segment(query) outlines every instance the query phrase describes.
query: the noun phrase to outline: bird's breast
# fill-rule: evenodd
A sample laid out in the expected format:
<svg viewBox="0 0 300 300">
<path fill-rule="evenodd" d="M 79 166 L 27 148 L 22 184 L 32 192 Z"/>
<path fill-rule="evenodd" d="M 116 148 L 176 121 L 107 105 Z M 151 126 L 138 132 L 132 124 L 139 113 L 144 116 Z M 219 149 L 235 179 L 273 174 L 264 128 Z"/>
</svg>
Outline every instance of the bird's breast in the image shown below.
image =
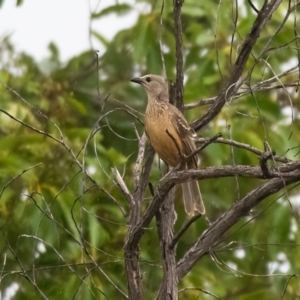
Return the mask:
<svg viewBox="0 0 300 300">
<path fill-rule="evenodd" d="M 170 113 L 167 106 L 160 105 L 150 106 L 148 105 L 145 116 L 145 129 L 148 137 L 152 145 L 156 152 L 163 161 L 170 166 L 174 167 L 180 162 L 180 158 L 183 152 L 183 147 L 182 142 L 176 130 L 172 124 L 171 120 L 172 120 Z"/>
</svg>

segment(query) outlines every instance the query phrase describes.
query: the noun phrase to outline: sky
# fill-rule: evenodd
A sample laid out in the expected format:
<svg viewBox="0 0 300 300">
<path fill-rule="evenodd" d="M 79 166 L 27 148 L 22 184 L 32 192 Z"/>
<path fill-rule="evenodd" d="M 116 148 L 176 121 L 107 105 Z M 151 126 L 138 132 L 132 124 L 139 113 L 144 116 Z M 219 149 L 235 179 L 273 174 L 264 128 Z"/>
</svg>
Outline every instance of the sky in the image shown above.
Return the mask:
<svg viewBox="0 0 300 300">
<path fill-rule="evenodd" d="M 115 4 L 116 0 L 25 0 L 21 6 L 16 7 L 16 0 L 4 0 L 4 4 L 0 9 L 0 42 L 3 37 L 9 34 L 11 36 L 11 40 L 17 51 L 23 51 L 33 56 L 35 60 L 40 61 L 49 55 L 48 46 L 49 42 L 54 42 L 58 47 L 63 61 L 67 61 L 71 57 L 91 48 L 89 37 L 89 23 L 90 7 L 92 12 L 98 12 L 105 7 Z M 136 10 L 122 17 L 116 16 L 112 14 L 104 18 L 96 19 L 92 22 L 92 28 L 110 40 L 120 29 L 131 27 L 136 21 L 138 13 Z M 101 51 L 102 45 L 93 38 L 92 43 L 93 49 Z M 119 0 L 118 3 L 127 3 L 134 4 L 136 0 Z"/>
</svg>

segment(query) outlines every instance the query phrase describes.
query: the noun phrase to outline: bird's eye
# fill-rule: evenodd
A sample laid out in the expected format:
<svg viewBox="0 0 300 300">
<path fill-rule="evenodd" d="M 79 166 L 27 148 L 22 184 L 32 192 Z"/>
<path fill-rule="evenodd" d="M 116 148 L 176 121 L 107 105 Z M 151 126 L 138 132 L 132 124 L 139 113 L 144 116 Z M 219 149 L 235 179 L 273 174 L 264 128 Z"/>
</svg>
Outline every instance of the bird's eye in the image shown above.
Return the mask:
<svg viewBox="0 0 300 300">
<path fill-rule="evenodd" d="M 151 82 L 151 77 L 147 77 L 146 80 L 147 82 Z"/>
</svg>

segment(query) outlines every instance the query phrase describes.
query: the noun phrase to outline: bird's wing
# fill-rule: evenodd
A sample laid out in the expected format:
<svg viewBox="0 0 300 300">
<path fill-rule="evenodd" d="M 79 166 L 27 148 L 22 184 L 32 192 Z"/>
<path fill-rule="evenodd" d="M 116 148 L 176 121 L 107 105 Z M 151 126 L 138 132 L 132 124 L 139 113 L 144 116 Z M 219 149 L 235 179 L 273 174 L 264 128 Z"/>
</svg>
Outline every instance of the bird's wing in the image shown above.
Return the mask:
<svg viewBox="0 0 300 300">
<path fill-rule="evenodd" d="M 196 135 L 195 131 L 190 127 L 181 112 L 178 110 L 173 106 L 172 107 L 172 123 L 178 134 L 182 142 L 183 147 L 184 151 L 183 155 L 189 155 L 194 151 L 196 150 L 195 141 L 194 143 L 194 138 Z M 197 155 L 195 155 L 192 160 L 191 160 L 194 164 L 190 167 L 197 168 L 198 163 L 198 159 Z"/>
</svg>

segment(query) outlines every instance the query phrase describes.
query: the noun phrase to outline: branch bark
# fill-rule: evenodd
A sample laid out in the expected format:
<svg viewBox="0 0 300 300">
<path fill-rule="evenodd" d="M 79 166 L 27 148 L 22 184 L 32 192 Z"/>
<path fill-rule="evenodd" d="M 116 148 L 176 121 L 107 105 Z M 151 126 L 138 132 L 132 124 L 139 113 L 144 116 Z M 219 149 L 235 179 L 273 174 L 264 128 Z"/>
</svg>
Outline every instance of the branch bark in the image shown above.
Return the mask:
<svg viewBox="0 0 300 300">
<path fill-rule="evenodd" d="M 155 153 L 152 147 L 146 148 L 146 151 L 142 150 L 146 147 L 146 141 L 144 135 L 140 140 L 140 147 L 134 170 L 134 175 L 135 191 L 133 194 L 129 203 L 130 205 L 130 211 L 128 219 L 128 224 L 129 226 L 127 238 L 128 238 L 132 235 L 132 231 L 135 227 L 139 223 L 141 214 L 141 206 L 146 187 L 148 182 L 148 178 Z M 125 256 L 125 269 L 127 281 L 128 291 L 128 298 L 131 300 L 143 300 L 142 285 L 142 276 L 140 270 L 139 254 L 140 254 L 138 243 L 134 244 L 127 241 L 124 248 Z M 145 163 L 141 171 L 139 171 L 140 166 L 142 159 L 145 155 Z"/>
<path fill-rule="evenodd" d="M 173 188 L 168 194 L 163 204 L 159 210 L 156 215 L 158 235 L 162 254 L 162 258 L 163 272 L 164 276 L 162 282 L 166 282 L 163 288 L 159 290 L 159 293 L 156 298 L 158 300 L 178 300 L 178 287 L 177 276 L 173 276 L 176 274 L 176 247 L 170 247 L 173 241 L 174 235 L 174 226 L 176 219 L 176 213 L 174 209 L 174 204 L 175 188 Z"/>
</svg>

